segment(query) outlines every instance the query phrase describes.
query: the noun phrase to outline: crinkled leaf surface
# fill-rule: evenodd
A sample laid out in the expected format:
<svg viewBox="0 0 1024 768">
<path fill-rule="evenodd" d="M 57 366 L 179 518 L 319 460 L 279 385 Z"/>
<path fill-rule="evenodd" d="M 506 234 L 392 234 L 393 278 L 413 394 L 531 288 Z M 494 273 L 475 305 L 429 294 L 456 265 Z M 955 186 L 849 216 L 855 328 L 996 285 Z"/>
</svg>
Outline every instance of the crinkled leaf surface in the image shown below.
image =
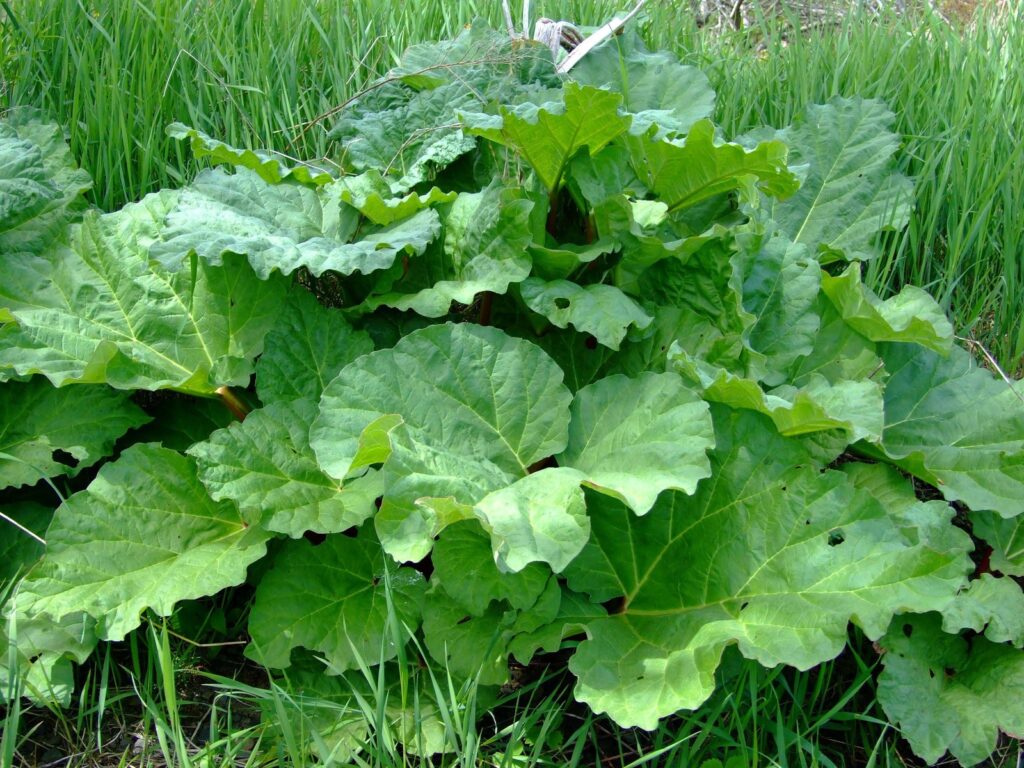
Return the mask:
<svg viewBox="0 0 1024 768">
<path fill-rule="evenodd" d="M 890 720 L 897 724 L 917 755 L 929 763 L 937 762 L 948 750 L 962 765 L 975 765 L 989 756 L 996 746 L 999 731 L 1018 737 L 1024 735 L 1024 651 L 976 637 L 968 644 L 964 638 L 943 632 L 937 615 L 899 616 L 880 644 L 887 651 L 882 657 L 884 668 L 878 680 L 877 696 Z"/>
<path fill-rule="evenodd" d="M 106 465 L 87 489 L 69 498 L 57 511 L 47 534 L 47 553 L 25 581 L 34 598 L 26 610 L 59 618 L 82 611 L 98 619 L 100 637 L 117 640 L 139 625 L 141 612 L 147 608 L 168 617 L 177 602 L 211 595 L 244 581 L 248 566 L 266 554 L 266 534 L 247 528 L 233 504 L 210 500 L 197 476 L 194 461 L 173 451 L 149 444 L 131 446 L 116 462 Z"/>
<path fill-rule="evenodd" d="M 332 380 L 343 367 L 362 355 L 374 350 L 368 333 L 353 330 L 340 311 L 321 306 L 314 297 L 305 291 L 295 291 L 274 326 L 266 337 L 264 351 L 256 365 L 257 392 L 264 403 L 281 402 L 298 399 L 318 400 L 328 382 Z"/>
<path fill-rule="evenodd" d="M 441 222 L 435 210 L 423 209 L 386 227 L 372 227 L 352 241 L 358 217 L 341 199 L 341 188 L 335 184 L 316 190 L 295 183 L 268 184 L 254 172 L 242 171 L 231 175 L 215 169 L 201 173 L 190 187 L 181 192 L 177 205 L 169 214 L 160 241 L 152 247 L 151 254 L 170 268 L 176 268 L 193 252 L 212 264 L 219 264 L 226 253 L 245 254 L 254 269 L 263 280 L 276 271 L 289 274 L 302 266 L 318 277 L 328 270 L 347 275 L 357 272 L 366 274 L 391 267 L 400 254 L 422 254 L 441 231 Z"/>
<path fill-rule="evenodd" d="M 481 498 L 524 477 L 532 464 L 559 452 L 566 446 L 570 394 L 563 384 L 561 369 L 536 346 L 495 329 L 466 324 L 434 325 L 405 336 L 395 347 L 365 355 L 343 369 L 325 391 L 311 433 L 311 443 L 322 468 L 335 478 L 342 478 L 362 465 L 382 462 L 386 485 L 381 515 L 392 526 L 386 533 L 377 522 L 386 548 L 394 555 L 418 559 L 427 553 L 438 530 L 422 529 L 417 519 L 423 513 L 436 520 L 463 518 Z M 360 459 L 360 440 L 370 440 L 387 415 L 399 416 L 399 421 L 384 422 L 384 448 Z M 407 521 L 417 532 L 410 538 L 397 532 Z M 423 499 L 450 500 L 425 503 Z"/>
<path fill-rule="evenodd" d="M 335 186 L 340 190 L 341 200 L 350 205 L 375 224 L 386 226 L 412 215 L 421 210 L 439 204 L 452 202 L 458 195 L 454 192 L 444 192 L 435 186 L 423 195 L 413 192 L 401 197 L 394 197 L 386 180 L 377 169 L 371 169 L 360 175 L 341 178 Z"/>
<path fill-rule="evenodd" d="M 619 597 L 624 601 L 620 613 L 591 623 L 570 665 L 579 678 L 576 695 L 597 711 L 608 712 L 619 724 L 653 728 L 660 717 L 701 704 L 714 689 L 714 673 L 726 644 L 736 643 L 743 654 L 769 667 L 783 662 L 804 669 L 837 655 L 846 643 L 847 623 L 853 619 L 871 637 L 881 636 L 896 610 L 940 608 L 966 578 L 969 537 L 948 526 L 952 511 L 943 519 L 932 515 L 917 522 L 929 535 L 904 530 L 871 495 L 857 491 L 842 474 L 807 466 L 806 454 L 796 442 L 778 436 L 761 415 L 717 409 L 713 477 L 701 484 L 692 498 L 676 492 L 663 494 L 653 509 L 642 519 L 608 496 L 587 495 L 593 533 L 590 544 L 568 570 L 569 586 L 601 600 Z"/>
<path fill-rule="evenodd" d="M 44 478 L 70 474 L 95 463 L 111 452 L 115 441 L 129 430 L 149 421 L 149 417 L 128 399 L 127 394 L 98 386 L 56 388 L 39 376 L 24 382 L 11 382 L 0 385 L 0 489 L 34 484 Z"/>
<path fill-rule="evenodd" d="M 284 278 L 262 281 L 237 257 L 226 258 L 223 267 L 199 262 L 194 269 L 172 273 L 151 265 L 146 251 L 156 228 L 175 198 L 162 192 L 112 215 L 90 216 L 77 228 L 70 247 L 49 249 L 41 256 L 17 254 L 7 259 L 4 282 L 0 283 L 0 302 L 8 305 L 18 323 L 0 327 L 0 368 L 8 366 L 19 374 L 42 373 L 57 387 L 67 382 L 106 383 L 120 389 L 172 388 L 196 394 L 211 394 L 222 385 L 248 384 L 253 360 L 262 349 L 264 336 L 276 319 L 287 289 Z"/>
<path fill-rule="evenodd" d="M 64 237 L 66 226 L 84 210 L 85 203 L 81 195 L 93 186 L 89 174 L 78 168 L 66 144 L 62 131 L 55 125 L 45 122 L 35 110 L 19 109 L 8 113 L 0 125 L 0 253 L 34 252 Z"/>
<path fill-rule="evenodd" d="M 617 35 L 587 54 L 571 71 L 571 78 L 583 84 L 609 89 L 622 94 L 622 109 L 632 117 L 630 133 L 641 136 L 656 124 L 662 133 L 685 134 L 696 121 L 711 116 L 715 101 L 715 94 L 706 75 L 697 68 L 680 64 L 675 56 L 667 51 L 651 52 L 645 49 L 638 35 L 631 30 L 622 35 Z"/>
<path fill-rule="evenodd" d="M 897 295 L 883 301 L 861 282 L 860 265 L 855 263 L 850 265 L 843 273 L 835 277 L 823 272 L 821 279 L 821 288 L 847 324 L 866 338 L 876 342 L 914 342 L 946 356 L 953 345 L 953 328 L 939 305 L 927 292 L 915 286 L 904 286 Z"/>
<path fill-rule="evenodd" d="M 570 159 L 579 151 L 586 149 L 592 156 L 627 130 L 631 119 L 618 113 L 623 97 L 615 93 L 570 82 L 564 87 L 564 102 L 537 104 L 527 102 L 513 109 L 501 108 L 501 119 L 474 122 L 470 116 L 467 131 L 516 150 L 526 161 L 549 192 L 556 190 L 562 182 Z"/>
<path fill-rule="evenodd" d="M 787 200 L 768 203 L 765 212 L 789 238 L 810 248 L 840 254 L 849 259 L 868 259 L 878 254 L 873 239 L 884 226 L 903 228 L 909 217 L 912 200 L 912 183 L 896 171 L 893 156 L 900 144 L 900 137 L 892 132 L 894 116 L 881 101 L 835 97 L 827 105 L 808 105 L 805 115 L 792 126 L 776 134 L 790 149 L 790 167 L 807 166 L 799 191 Z"/>
<path fill-rule="evenodd" d="M 992 567 L 1005 574 L 1019 577 L 1024 575 L 1024 516 L 1005 518 L 993 512 L 975 512 L 971 517 L 975 533 L 994 549 L 991 555 Z"/>
<path fill-rule="evenodd" d="M 333 477 L 344 477 L 350 470 L 361 431 L 381 414 L 400 414 L 407 427 L 432 438 L 439 448 L 464 444 L 508 473 L 524 473 L 530 465 L 565 448 L 570 395 L 562 383 L 562 372 L 538 347 L 494 329 L 473 324 L 446 324 L 430 326 L 405 336 L 395 347 L 365 355 L 342 370 L 326 389 L 320 404 L 321 414 L 312 427 L 311 442 L 321 464 Z"/>
<path fill-rule="evenodd" d="M 960 592 L 952 602 L 942 610 L 942 630 L 955 635 L 959 630 L 968 629 L 984 634 L 987 639 L 995 643 L 1008 642 L 1019 648 L 1024 646 L 1024 593 L 1014 579 L 1004 577 L 998 578 L 986 572 L 969 584 L 968 588 Z"/>
<path fill-rule="evenodd" d="M 712 197 L 737 190 L 753 191 L 757 187 L 770 196 L 783 197 L 794 192 L 799 184 L 786 165 L 787 149 L 782 142 L 773 140 L 762 142 L 749 151 L 734 143 L 716 143 L 714 124 L 709 120 L 700 120 L 692 126 L 683 143 L 658 140 L 648 134 L 630 143 L 634 167 L 642 181 L 667 206 L 670 214 L 696 205 Z"/>
<path fill-rule="evenodd" d="M 892 462 L 938 488 L 948 500 L 958 500 L 977 510 L 992 510 L 1007 518 L 1024 514 L 1024 402 L 1011 386 L 978 366 L 969 353 L 955 347 L 947 357 L 913 344 L 883 344 L 878 346 L 890 376 L 885 388 L 885 428 L 880 447 Z"/>
<path fill-rule="evenodd" d="M 530 309 L 542 315 L 559 328 L 565 328 L 571 325 L 579 331 L 593 336 L 599 343 L 616 351 L 630 329 L 641 331 L 648 327 L 653 319 L 639 304 L 615 286 L 600 284 L 582 286 L 568 280 L 559 280 L 548 282 L 535 278 L 527 278 L 521 285 L 520 290 L 523 300 Z"/>
<path fill-rule="evenodd" d="M 398 650 L 389 620 L 388 589 L 391 603 L 399 621 L 413 630 L 418 627 L 425 584 L 421 574 L 409 568 L 400 568 L 384 555 L 379 543 L 372 535 L 363 530 L 357 537 L 332 535 L 316 547 L 306 540 L 289 541 L 276 555 L 271 568 L 258 587 L 248 626 L 253 640 L 246 653 L 266 666 L 282 668 L 289 665 L 292 648 L 302 647 L 323 654 L 336 672 L 357 668 L 360 659 L 370 666 L 394 657 Z"/>
<path fill-rule="evenodd" d="M 510 41 L 507 35 L 488 28 L 486 22 L 477 21 L 464 30 L 455 41 L 420 45 L 411 49 L 401 65 L 385 78 L 373 84 L 343 112 L 329 135 L 340 143 L 340 162 L 360 172 L 375 169 L 383 174 L 396 194 L 402 194 L 424 181 L 432 180 L 440 171 L 476 146 L 475 139 L 464 134 L 456 117 L 457 113 L 478 111 L 490 104 L 509 104 L 535 91 L 560 84 L 550 52 L 543 46 Z"/>
<path fill-rule="evenodd" d="M 529 223 L 533 203 L 514 190 L 494 184 L 481 192 L 460 194 L 446 217 L 443 250 L 434 248 L 420 258 L 412 259 L 401 278 L 391 283 L 381 296 L 372 298 L 367 303 L 368 308 L 388 306 L 403 310 L 411 310 L 430 318 L 441 317 L 448 313 L 454 301 L 469 306 L 479 293 L 486 291 L 504 295 L 510 284 L 522 281 L 531 273 L 531 259 L 526 250 L 533 238 Z"/>
<path fill-rule="evenodd" d="M 714 431 L 708 405 L 683 383 L 677 374 L 648 372 L 634 379 L 621 375 L 609 376 L 581 389 L 572 404 L 568 447 L 558 458 L 561 465 L 579 470 L 586 478 L 586 485 L 618 498 L 640 516 L 649 511 L 662 491 L 671 489 L 693 494 L 699 480 L 709 476 L 711 468 L 706 452 L 714 446 Z"/>
<path fill-rule="evenodd" d="M 200 477 L 213 499 L 235 501 L 247 523 L 296 538 L 308 531 L 334 533 L 359 525 L 376 511 L 374 502 L 383 490 L 378 474 L 373 470 L 366 476 L 343 482 L 336 481 L 322 472 L 309 445 L 309 427 L 318 413 L 316 403 L 310 399 L 275 403 L 250 413 L 244 421 L 213 433 L 208 440 L 192 446 L 187 453 L 197 460 Z"/>
<path fill-rule="evenodd" d="M 475 147 L 475 139 L 464 134 L 455 116 L 459 109 L 478 109 L 479 99 L 460 83 L 449 83 L 436 88 L 419 92 L 394 84 L 388 84 L 370 93 L 336 124 L 329 135 L 341 144 L 345 163 L 357 171 L 379 170 L 388 177 L 393 193 L 402 194 L 423 182 L 432 180 L 438 172 Z"/>
</svg>

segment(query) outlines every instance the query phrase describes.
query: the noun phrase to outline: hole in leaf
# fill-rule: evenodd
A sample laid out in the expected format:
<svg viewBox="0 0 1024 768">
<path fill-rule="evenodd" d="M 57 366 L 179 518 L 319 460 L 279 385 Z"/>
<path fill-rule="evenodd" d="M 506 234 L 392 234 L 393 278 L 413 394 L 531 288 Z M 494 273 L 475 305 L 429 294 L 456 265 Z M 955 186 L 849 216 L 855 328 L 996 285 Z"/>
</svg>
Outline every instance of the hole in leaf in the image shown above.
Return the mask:
<svg viewBox="0 0 1024 768">
<path fill-rule="evenodd" d="M 746 609 L 749 605 L 749 601 L 745 601 L 741 604 L 740 609 L 741 611 Z"/>
<path fill-rule="evenodd" d="M 570 301 L 563 297 L 558 297 L 554 299 L 554 304 L 557 309 L 563 310 L 568 309 L 570 305 Z"/>
<path fill-rule="evenodd" d="M 381 580 L 380 577 L 375 576 L 372 580 L 372 585 L 376 587 L 377 586 L 378 586 Z"/>
<path fill-rule="evenodd" d="M 80 462 L 71 454 L 61 449 L 57 449 L 53 451 L 51 456 L 52 460 L 67 467 L 74 468 L 78 466 Z"/>
<path fill-rule="evenodd" d="M 929 672 L 929 676 L 930 678 L 934 678 L 935 676 L 935 672 L 931 669 L 929 669 L 928 672 Z"/>
<path fill-rule="evenodd" d="M 807 519 L 806 521 L 805 519 L 805 525 L 809 526 L 810 524 L 811 526 L 811 520 Z"/>
<path fill-rule="evenodd" d="M 955 677 L 957 673 L 956 670 L 950 667 L 946 667 L 944 670 L 946 677 L 949 678 Z"/>
<path fill-rule="evenodd" d="M 912 637 L 913 630 L 913 626 L 908 623 L 904 624 L 902 630 L 904 635 L 908 638 Z"/>
<path fill-rule="evenodd" d="M 828 533 L 828 545 L 831 547 L 837 546 L 841 544 L 845 541 L 845 535 L 842 529 L 836 529 Z"/>
<path fill-rule="evenodd" d="M 457 625 L 462 625 L 470 621 L 472 617 L 470 616 L 466 616 L 456 622 Z"/>
</svg>

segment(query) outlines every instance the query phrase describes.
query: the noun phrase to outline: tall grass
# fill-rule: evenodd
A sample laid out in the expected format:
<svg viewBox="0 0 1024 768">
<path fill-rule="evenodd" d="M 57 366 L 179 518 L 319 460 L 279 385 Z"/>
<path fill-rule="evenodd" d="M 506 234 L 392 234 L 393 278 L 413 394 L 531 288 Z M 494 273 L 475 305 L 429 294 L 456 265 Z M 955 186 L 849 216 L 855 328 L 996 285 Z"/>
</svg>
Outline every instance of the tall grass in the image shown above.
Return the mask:
<svg viewBox="0 0 1024 768">
<path fill-rule="evenodd" d="M 886 258 L 872 265 L 870 278 L 875 287 L 887 292 L 909 283 L 927 288 L 954 317 L 959 332 L 984 344 L 1010 373 L 1024 374 L 1024 90 L 1024 25 L 1018 21 L 1024 5 L 1018 4 L 1001 24 L 980 19 L 967 29 L 956 29 L 933 14 L 876 23 L 852 17 L 838 28 L 821 29 L 805 36 L 767 35 L 767 47 L 757 55 L 737 55 L 738 40 L 712 41 L 680 54 L 709 73 L 718 93 L 718 118 L 729 136 L 763 124 L 785 126 L 808 104 L 822 102 L 835 95 L 881 98 L 891 106 L 905 144 L 898 157 L 904 171 L 915 179 L 915 211 L 907 229 L 888 244 Z"/>
</svg>

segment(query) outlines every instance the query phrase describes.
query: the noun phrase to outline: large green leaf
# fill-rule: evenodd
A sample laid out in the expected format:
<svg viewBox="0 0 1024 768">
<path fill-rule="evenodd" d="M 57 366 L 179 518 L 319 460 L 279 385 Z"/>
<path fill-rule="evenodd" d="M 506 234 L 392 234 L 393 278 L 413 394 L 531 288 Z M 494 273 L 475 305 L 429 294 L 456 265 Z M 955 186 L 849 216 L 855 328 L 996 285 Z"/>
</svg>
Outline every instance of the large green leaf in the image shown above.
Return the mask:
<svg viewBox="0 0 1024 768">
<path fill-rule="evenodd" d="M 823 272 L 820 280 L 822 290 L 848 325 L 866 338 L 876 342 L 914 342 L 946 356 L 953 345 L 953 328 L 942 309 L 928 293 L 915 286 L 904 286 L 897 295 L 883 301 L 861 282 L 860 264 L 850 265 L 843 273 L 835 277 Z"/>
<path fill-rule="evenodd" d="M 618 498 L 640 515 L 648 512 L 661 492 L 670 489 L 693 493 L 699 481 L 710 474 L 711 468 L 705 452 L 714 446 L 714 431 L 707 404 L 683 384 L 677 374 L 648 372 L 635 379 L 620 375 L 606 377 L 580 390 L 572 403 L 568 447 L 558 458 L 561 465 L 577 469 L 584 474 L 588 486 Z"/>
<path fill-rule="evenodd" d="M 370 475 L 342 483 L 322 473 L 309 444 L 309 428 L 317 413 L 316 402 L 309 399 L 274 403 L 249 414 L 245 421 L 215 432 L 207 441 L 192 446 L 187 452 L 197 460 L 200 477 L 214 500 L 228 499 L 236 503 L 247 523 L 297 538 L 307 532 L 334 533 L 359 525 L 376 511 L 374 503 L 384 488 L 377 473 L 371 469 Z"/>
<path fill-rule="evenodd" d="M 199 480 L 192 460 L 159 446 L 144 444 L 131 447 L 116 462 L 106 465 L 87 489 L 69 498 L 57 511 L 47 533 L 47 550 L 44 559 L 34 568 L 25 582 L 33 597 L 26 609 L 31 613 L 43 613 L 58 619 L 82 611 L 98 619 L 99 636 L 117 641 L 140 624 L 140 613 L 147 608 L 168 617 L 178 602 L 207 596 L 244 581 L 247 567 L 266 553 L 266 534 L 247 527 L 232 504 L 212 502 Z"/>
<path fill-rule="evenodd" d="M 319 399 L 325 387 L 343 367 L 362 355 L 372 351 L 373 345 L 368 334 L 352 330 L 340 311 L 323 308 L 309 292 L 301 290 L 295 292 L 273 328 L 266 336 L 264 351 L 256 365 L 257 392 L 264 403 L 280 402 L 303 398 L 315 401 Z"/>
<path fill-rule="evenodd" d="M 642 519 L 611 497 L 589 495 L 592 541 L 567 572 L 570 586 L 599 600 L 621 598 L 619 613 L 591 623 L 569 667 L 580 677 L 575 694 L 597 711 L 607 712 L 620 724 L 653 728 L 659 718 L 683 708 L 696 708 L 713 691 L 715 670 L 726 645 L 736 643 L 743 654 L 768 667 L 783 663 L 807 669 L 837 655 L 845 645 L 849 621 L 854 620 L 870 638 L 882 635 L 895 611 L 940 608 L 948 602 L 972 567 L 966 554 L 971 540 L 949 524 L 953 513 L 904 516 L 889 514 L 871 495 L 857 490 L 840 472 L 819 472 L 796 442 L 778 436 L 761 415 L 715 410 L 717 448 L 712 455 L 712 478 L 702 482 L 693 498 L 679 493 L 666 493 Z"/>
<path fill-rule="evenodd" d="M 888 460 L 938 488 L 947 499 L 962 501 L 974 510 L 992 510 L 1007 518 L 1024 514 L 1024 401 L 1014 387 L 979 367 L 967 352 L 955 347 L 946 359 L 933 351 L 911 344 L 883 344 L 878 346 L 890 375 L 885 390 L 885 428 L 880 446 Z"/>
<path fill-rule="evenodd" d="M 334 177 L 326 170 L 306 163 L 290 166 L 283 162 L 283 157 L 269 151 L 236 148 L 211 137 L 203 132 L 180 123 L 176 122 L 166 127 L 167 135 L 180 141 L 187 141 L 195 159 L 208 159 L 215 164 L 225 164 L 254 171 L 260 178 L 271 184 L 276 184 L 288 179 L 311 185 L 318 186 L 330 183 Z"/>
<path fill-rule="evenodd" d="M 10 112 L 0 124 L 0 255 L 20 251 L 36 252 L 54 240 L 64 238 L 66 226 L 86 207 L 81 195 L 93 185 L 88 174 L 78 168 L 65 142 L 63 132 L 55 125 L 45 122 L 35 110 L 21 109 Z M 4 319 L 0 311 L 0 322 Z"/>
<path fill-rule="evenodd" d="M 976 637 L 969 644 L 965 638 L 943 632 L 937 615 L 919 617 L 899 616 L 880 644 L 886 651 L 882 657 L 884 668 L 878 680 L 878 698 L 890 720 L 897 724 L 917 755 L 929 763 L 936 763 L 948 750 L 962 765 L 974 765 L 986 759 L 996 747 L 999 731 L 1018 737 L 1024 735 L 1024 651 Z"/>
<path fill-rule="evenodd" d="M 587 54 L 571 71 L 571 78 L 583 84 L 610 89 L 622 94 L 622 109 L 632 117 L 630 132 L 635 135 L 645 134 L 653 124 L 664 134 L 685 134 L 696 121 L 711 116 L 715 102 L 715 94 L 706 75 L 695 67 L 681 65 L 673 54 L 665 51 L 653 52 L 646 50 L 636 33 L 628 30 L 624 35 L 617 35 Z"/>
<path fill-rule="evenodd" d="M 568 280 L 559 280 L 548 282 L 535 278 L 529 278 L 521 283 L 521 296 L 530 309 L 542 315 L 559 328 L 564 328 L 571 325 L 579 331 L 593 336 L 599 343 L 616 351 L 629 330 L 643 331 L 650 325 L 653 319 L 643 308 L 619 289 L 611 285 L 597 284 L 582 286 Z"/>
<path fill-rule="evenodd" d="M 563 450 L 567 439 L 570 395 L 562 383 L 562 370 L 536 346 L 482 326 L 445 324 L 428 327 L 404 337 L 394 348 L 370 353 L 344 368 L 324 392 L 320 413 L 311 430 L 311 443 L 322 468 L 335 478 L 342 478 L 365 465 L 382 462 L 386 488 L 377 526 L 387 551 L 403 559 L 418 559 L 427 554 L 441 526 L 472 514 L 472 507 L 489 493 L 504 488 L 527 475 L 532 465 Z"/>
<path fill-rule="evenodd" d="M 993 568 L 1005 574 L 1019 577 L 1024 576 L 1024 515 L 1008 519 L 992 512 L 976 512 L 971 517 L 975 534 L 992 547 L 991 562 Z"/>
<path fill-rule="evenodd" d="M 374 665 L 394 657 L 399 649 L 396 639 L 404 623 L 412 632 L 418 626 L 425 584 L 421 574 L 409 568 L 398 568 L 384 553 L 375 538 L 364 531 L 357 538 L 333 534 L 317 547 L 304 540 L 288 542 L 277 554 L 270 569 L 259 585 L 249 621 L 252 642 L 246 653 L 266 666 L 282 668 L 289 665 L 292 648 L 302 647 L 323 654 L 335 672 L 358 668 L 360 664 Z M 394 626 L 390 620 L 391 610 L 399 622 Z"/>
<path fill-rule="evenodd" d="M 569 162 L 576 153 L 585 148 L 592 156 L 629 128 L 630 119 L 619 114 L 622 95 L 568 81 L 564 88 L 564 101 L 540 104 L 526 103 L 512 109 L 502 108 L 500 118 L 470 121 L 467 131 L 516 150 L 526 160 L 548 192 L 553 192 L 561 185 Z"/>
<path fill-rule="evenodd" d="M 357 233 L 358 215 L 341 200 L 341 182 L 316 190 L 296 184 L 269 184 L 253 172 L 243 171 L 230 175 L 218 170 L 202 172 L 191 186 L 183 191 L 175 208 L 170 212 L 160 241 L 151 248 L 152 255 L 170 268 L 177 268 L 192 251 L 208 262 L 218 265 L 226 253 L 244 254 L 263 280 L 276 270 L 286 275 L 303 266 L 317 277 L 328 270 L 347 275 L 357 272 L 366 274 L 391 267 L 400 254 L 422 254 L 442 229 L 437 212 L 425 208 L 386 227 L 373 227 Z"/>
<path fill-rule="evenodd" d="M 106 383 L 121 389 L 173 388 L 196 394 L 212 394 L 220 385 L 247 385 L 265 335 L 278 316 L 288 282 L 282 278 L 262 282 L 238 257 L 228 257 L 222 267 L 199 262 L 192 271 L 170 273 L 151 265 L 146 251 L 160 222 L 173 202 L 173 195 L 159 194 L 114 214 L 89 217 L 77 228 L 70 247 L 49 249 L 41 256 L 18 254 L 7 259 L 0 288 L 0 303 L 9 306 L 18 323 L 0 326 L 0 368 L 9 367 L 19 374 L 41 373 L 57 386 L 72 381 Z"/>
<path fill-rule="evenodd" d="M 700 120 L 692 126 L 683 143 L 658 140 L 649 135 L 636 139 L 630 144 L 634 167 L 642 181 L 667 206 L 669 214 L 692 207 L 712 197 L 737 190 L 744 190 L 749 196 L 756 188 L 773 197 L 784 197 L 793 193 L 798 187 L 797 178 L 786 168 L 787 148 L 782 142 L 774 140 L 762 142 L 749 151 L 737 144 L 716 142 L 715 128 L 711 120 Z"/>
<path fill-rule="evenodd" d="M 321 414 L 312 427 L 311 442 L 322 467 L 334 477 L 343 478 L 352 470 L 359 438 L 365 428 L 383 414 L 400 414 L 406 426 L 444 448 L 457 453 L 461 445 L 509 473 L 524 474 L 532 464 L 565 448 L 570 395 L 562 383 L 562 372 L 539 348 L 496 329 L 469 324 L 439 324 L 408 334 L 395 347 L 363 356 L 345 368 L 327 387 L 321 401 Z"/>
<path fill-rule="evenodd" d="M 44 478 L 70 474 L 95 463 L 110 453 L 116 440 L 129 430 L 149 421 L 149 417 L 130 401 L 125 393 L 95 386 L 56 389 L 44 379 L 36 377 L 26 382 L 11 382 L 0 385 L 0 489 L 34 484 Z"/>
<path fill-rule="evenodd" d="M 912 183 L 896 171 L 893 156 L 900 144 L 900 137 L 892 132 L 894 116 L 881 101 L 835 97 L 827 105 L 808 105 L 805 115 L 792 126 L 776 134 L 790 149 L 789 163 L 792 167 L 805 166 L 799 191 L 787 200 L 768 203 L 765 212 L 790 239 L 822 252 L 826 260 L 833 261 L 837 258 L 866 259 L 878 255 L 873 239 L 884 226 L 903 228 L 909 217 L 912 199 Z"/>
<path fill-rule="evenodd" d="M 403 310 L 412 310 L 423 316 L 434 318 L 446 315 L 454 302 L 470 306 L 478 294 L 487 291 L 503 295 L 512 283 L 519 283 L 530 275 L 531 259 L 526 250 L 532 239 L 529 221 L 533 203 L 518 192 L 495 183 L 480 193 L 462 193 L 453 204 L 446 219 L 443 249 L 434 248 L 419 258 L 411 259 L 400 278 L 388 283 L 381 296 L 371 298 L 367 303 L 369 310 L 383 305 Z"/>
</svg>

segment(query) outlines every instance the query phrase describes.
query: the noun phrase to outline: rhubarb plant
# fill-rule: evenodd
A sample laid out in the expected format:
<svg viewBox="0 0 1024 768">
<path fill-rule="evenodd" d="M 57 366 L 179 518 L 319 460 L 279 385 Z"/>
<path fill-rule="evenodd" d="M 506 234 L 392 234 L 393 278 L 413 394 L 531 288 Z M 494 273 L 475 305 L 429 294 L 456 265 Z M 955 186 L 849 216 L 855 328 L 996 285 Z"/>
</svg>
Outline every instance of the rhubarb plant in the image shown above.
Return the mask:
<svg viewBox="0 0 1024 768">
<path fill-rule="evenodd" d="M 23 111 L 0 123 L 0 405 L 0 577 L 7 581 L 0 670 L 35 701 L 69 700 L 73 670 L 100 640 L 120 641 L 148 616 L 173 616 L 177 605 L 249 583 L 255 590 L 247 627 L 252 660 L 314 680 L 370 665 L 392 680 L 394 659 L 422 653 L 421 665 L 493 686 L 508 681 L 509 663 L 568 648 L 577 698 L 624 726 L 655 727 L 660 719 L 707 700 L 727 646 L 760 663 L 809 669 L 843 653 L 851 623 L 883 652 L 878 695 L 887 714 L 924 759 L 983 760 L 1000 734 L 1024 735 L 1021 521 L 1024 517 L 1024 402 L 1019 384 L 994 375 L 958 346 L 942 308 L 918 287 L 880 298 L 863 283 L 861 264 L 877 255 L 880 232 L 906 225 L 913 186 L 894 169 L 899 142 L 884 104 L 850 97 L 811 107 L 792 126 L 726 139 L 710 119 L 715 97 L 704 75 L 624 33 L 596 48 L 565 76 L 544 45 L 510 39 L 478 22 L 455 40 L 412 48 L 398 67 L 337 114 L 331 162 L 286 165 L 270 153 L 232 148 L 184 125 L 169 129 L 215 165 L 182 190 L 163 190 L 113 213 L 89 210 L 81 195 L 89 186 L 54 127 Z M 335 742 L 356 749 L 354 730 L 333 729 Z M 405 645 L 396 622 L 422 641 Z"/>
</svg>

